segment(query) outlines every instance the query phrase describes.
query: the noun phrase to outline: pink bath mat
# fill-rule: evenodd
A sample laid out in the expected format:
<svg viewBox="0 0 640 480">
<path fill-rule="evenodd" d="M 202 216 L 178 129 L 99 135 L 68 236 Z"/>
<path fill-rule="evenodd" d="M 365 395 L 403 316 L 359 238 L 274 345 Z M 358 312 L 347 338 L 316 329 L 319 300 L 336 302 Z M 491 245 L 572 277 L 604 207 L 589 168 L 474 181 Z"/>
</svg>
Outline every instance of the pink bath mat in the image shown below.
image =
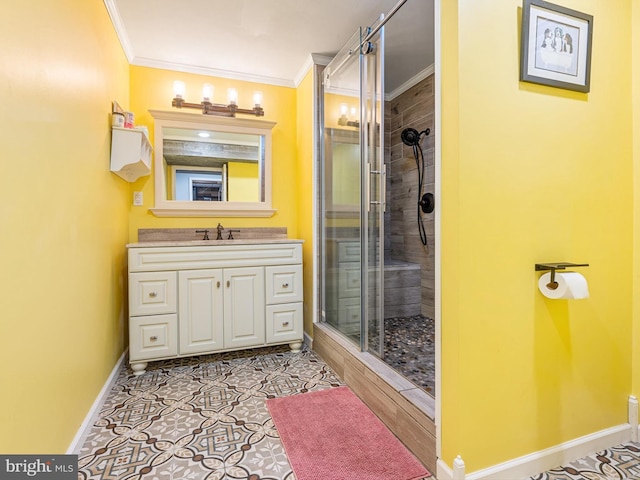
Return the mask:
<svg viewBox="0 0 640 480">
<path fill-rule="evenodd" d="M 266 400 L 270 412 L 297 480 L 416 480 L 429 477 L 429 473 L 422 465 L 348 387 L 339 387 L 314 392 Z"/>
</svg>

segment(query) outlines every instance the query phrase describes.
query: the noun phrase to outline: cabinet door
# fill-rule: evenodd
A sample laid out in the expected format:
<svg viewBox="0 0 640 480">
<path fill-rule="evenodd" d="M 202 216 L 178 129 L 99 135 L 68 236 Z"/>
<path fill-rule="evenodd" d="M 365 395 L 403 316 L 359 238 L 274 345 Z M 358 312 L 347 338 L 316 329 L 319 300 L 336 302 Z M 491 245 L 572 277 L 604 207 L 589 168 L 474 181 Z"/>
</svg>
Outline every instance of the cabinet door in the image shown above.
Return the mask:
<svg viewBox="0 0 640 480">
<path fill-rule="evenodd" d="M 265 344 L 265 292 L 264 267 L 224 268 L 224 332 L 225 348 L 230 349 L 261 345 Z"/>
<path fill-rule="evenodd" d="M 209 269 L 205 270 L 185 270 L 178 272 L 180 354 L 206 353 L 224 348 L 223 337 L 223 277 L 221 269 Z"/>
</svg>

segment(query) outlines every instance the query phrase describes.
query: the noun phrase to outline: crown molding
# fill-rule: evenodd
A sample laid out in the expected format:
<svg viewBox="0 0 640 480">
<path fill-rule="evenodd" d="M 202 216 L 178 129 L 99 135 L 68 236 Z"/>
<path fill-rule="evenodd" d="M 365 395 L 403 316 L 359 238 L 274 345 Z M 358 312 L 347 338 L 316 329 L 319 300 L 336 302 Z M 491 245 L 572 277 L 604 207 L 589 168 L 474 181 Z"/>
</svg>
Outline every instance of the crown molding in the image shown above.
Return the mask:
<svg viewBox="0 0 640 480">
<path fill-rule="evenodd" d="M 104 3 L 109 15 L 122 48 L 127 59 L 130 65 L 134 57 L 132 48 L 121 18 L 120 13 L 114 0 L 104 0 Z"/>
<path fill-rule="evenodd" d="M 304 79 L 310 69 L 315 65 L 321 65 L 325 66 L 334 58 L 326 55 L 316 54 L 312 54 L 307 55 L 307 58 L 298 72 L 294 79 L 294 86 L 297 88 Z"/>
<path fill-rule="evenodd" d="M 420 82 L 429 76 L 435 73 L 435 65 L 431 64 L 421 71 L 406 81 L 391 92 L 385 95 L 385 101 L 389 101 L 392 100 Z"/>
<path fill-rule="evenodd" d="M 133 65 L 149 67 L 194 74 L 239 80 L 264 84 L 287 87 L 295 87 L 294 82 L 288 79 L 271 77 L 217 69 L 206 67 L 197 66 L 161 61 L 139 57 L 135 57 L 130 63 Z"/>
</svg>

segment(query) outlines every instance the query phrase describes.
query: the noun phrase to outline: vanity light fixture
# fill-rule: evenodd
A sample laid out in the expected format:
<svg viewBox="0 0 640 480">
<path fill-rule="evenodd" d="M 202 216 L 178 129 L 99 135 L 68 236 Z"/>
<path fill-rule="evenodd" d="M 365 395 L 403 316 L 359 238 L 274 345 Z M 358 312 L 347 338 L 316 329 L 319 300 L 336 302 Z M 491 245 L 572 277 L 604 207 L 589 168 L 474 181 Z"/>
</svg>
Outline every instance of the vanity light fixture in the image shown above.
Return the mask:
<svg viewBox="0 0 640 480">
<path fill-rule="evenodd" d="M 262 107 L 262 92 L 256 91 L 253 96 L 254 106 L 252 109 L 242 109 L 237 106 L 238 98 L 237 90 L 233 88 L 228 89 L 228 104 L 217 104 L 212 102 L 214 90 L 214 86 L 205 82 L 203 86 L 201 103 L 189 103 L 184 100 L 186 89 L 185 83 L 181 81 L 174 81 L 174 97 L 172 100 L 172 106 L 178 108 L 189 108 L 200 109 L 203 114 L 234 117 L 238 114 L 254 115 L 259 117 L 264 115 L 264 111 Z"/>
<path fill-rule="evenodd" d="M 340 116 L 338 120 L 338 125 L 343 126 L 347 126 L 359 128 L 360 124 L 358 120 L 350 121 L 347 113 L 349 109 L 346 103 L 342 103 L 340 106 Z M 351 107 L 351 117 L 356 117 L 357 110 L 355 107 Z"/>
</svg>

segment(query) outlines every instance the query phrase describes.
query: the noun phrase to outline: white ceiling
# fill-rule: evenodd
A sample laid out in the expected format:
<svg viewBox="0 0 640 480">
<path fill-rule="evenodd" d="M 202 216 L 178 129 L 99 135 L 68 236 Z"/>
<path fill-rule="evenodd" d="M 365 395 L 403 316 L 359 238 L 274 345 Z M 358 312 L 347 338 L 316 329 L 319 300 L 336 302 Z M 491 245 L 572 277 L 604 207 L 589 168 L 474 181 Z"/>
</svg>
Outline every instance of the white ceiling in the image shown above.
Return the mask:
<svg viewBox="0 0 640 480">
<path fill-rule="evenodd" d="M 389 12 L 399 0 L 104 0 L 126 55 L 131 64 L 294 87 L 311 64 L 311 53 L 330 60 L 359 27 L 373 24 L 381 14 Z M 388 91 L 433 63 L 433 0 L 408 0 L 388 25 L 395 24 L 394 29 L 386 28 L 389 40 L 387 57 L 394 67 L 388 69 L 387 77 Z M 404 79 L 393 80 L 394 73 Z M 392 58 L 391 50 L 398 51 Z"/>
</svg>

